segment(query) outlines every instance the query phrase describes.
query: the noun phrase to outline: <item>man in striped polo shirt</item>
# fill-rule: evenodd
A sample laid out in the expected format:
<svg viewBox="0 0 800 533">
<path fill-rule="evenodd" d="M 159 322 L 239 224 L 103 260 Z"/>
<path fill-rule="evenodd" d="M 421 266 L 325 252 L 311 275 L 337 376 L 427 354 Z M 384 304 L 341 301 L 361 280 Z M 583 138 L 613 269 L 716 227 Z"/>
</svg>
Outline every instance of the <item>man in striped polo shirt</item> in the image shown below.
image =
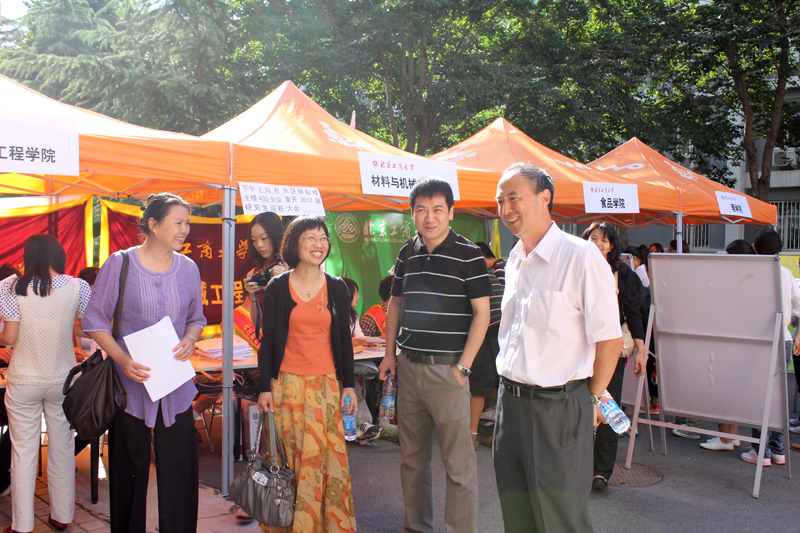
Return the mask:
<svg viewBox="0 0 800 533">
<path fill-rule="evenodd" d="M 380 366 L 380 379 L 385 381 L 387 372 L 398 376 L 397 411 L 402 460 L 401 477 L 405 508 L 403 533 L 425 533 L 433 531 L 431 460 L 434 428 L 447 476 L 446 489 L 445 527 L 448 533 L 475 533 L 478 501 L 477 464 L 470 431 L 470 396 L 468 380 L 472 363 L 484 339 L 489 322 L 491 286 L 483 257 L 476 246 L 450 229 L 449 221 L 453 219 L 453 194 L 448 182 L 437 178 L 426 178 L 416 183 L 410 194 L 410 204 L 417 233 L 399 252 L 387 315 L 385 357 Z M 398 361 L 395 355 L 396 345 L 402 349 Z"/>
</svg>

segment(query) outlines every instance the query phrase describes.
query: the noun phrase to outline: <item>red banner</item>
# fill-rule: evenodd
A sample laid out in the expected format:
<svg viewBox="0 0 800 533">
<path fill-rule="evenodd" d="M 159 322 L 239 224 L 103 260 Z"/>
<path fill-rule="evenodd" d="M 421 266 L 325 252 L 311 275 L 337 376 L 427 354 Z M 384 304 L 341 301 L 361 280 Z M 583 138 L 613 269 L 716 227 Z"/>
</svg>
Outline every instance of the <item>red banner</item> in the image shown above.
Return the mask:
<svg viewBox="0 0 800 533">
<path fill-rule="evenodd" d="M 86 218 L 87 204 L 91 207 L 91 198 L 78 200 L 59 205 L 22 207 L 0 210 L 0 263 L 10 263 L 20 271 L 24 270 L 23 254 L 25 242 L 31 235 L 43 233 L 52 235 L 61 243 L 66 253 L 66 274 L 75 276 L 87 266 L 86 247 L 86 236 L 87 222 Z"/>
<path fill-rule="evenodd" d="M 189 257 L 199 266 L 202 283 L 204 313 L 209 325 L 220 324 L 222 312 L 222 228 L 220 219 L 216 219 L 192 216 L 191 221 L 191 229 L 181 252 Z M 105 260 L 111 253 L 142 243 L 141 232 L 138 225 L 141 212 L 139 207 L 101 201 L 102 214 L 101 225 L 101 261 Z M 237 217 L 236 232 L 236 247 L 234 261 L 234 308 L 242 303 L 246 295 L 243 289 L 243 279 L 249 270 L 254 266 L 247 253 L 247 231 L 249 223 L 244 221 L 244 217 Z"/>
</svg>

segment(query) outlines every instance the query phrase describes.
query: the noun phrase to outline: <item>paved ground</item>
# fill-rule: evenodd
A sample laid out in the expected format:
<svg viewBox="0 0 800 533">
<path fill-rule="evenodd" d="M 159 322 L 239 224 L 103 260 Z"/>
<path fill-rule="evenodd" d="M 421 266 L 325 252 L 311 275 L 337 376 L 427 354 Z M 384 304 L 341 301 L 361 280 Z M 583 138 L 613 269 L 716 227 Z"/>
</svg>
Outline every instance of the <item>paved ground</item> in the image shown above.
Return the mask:
<svg viewBox="0 0 800 533">
<path fill-rule="evenodd" d="M 656 453 L 648 451 L 646 429 L 642 428 L 634 453 L 634 463 L 647 466 L 663 476 L 662 482 L 646 487 L 611 487 L 603 494 L 593 494 L 591 500 L 592 519 L 598 533 L 701 531 L 718 532 L 800 531 L 796 511 L 800 488 L 800 475 L 787 479 L 788 468 L 784 465 L 765 468 L 760 499 L 751 498 L 755 467 L 738 459 L 742 448 L 734 452 L 710 452 L 700 448 L 699 443 L 667 434 L 668 455 L 661 455 L 660 431 L 655 432 Z M 395 533 L 401 529 L 403 509 L 399 478 L 400 451 L 397 443 L 378 441 L 376 447 L 349 446 L 358 529 L 363 533 Z M 201 487 L 199 531 L 203 533 L 230 532 L 254 533 L 260 530 L 256 524 L 240 525 L 234 521 L 234 504 L 219 496 L 213 481 L 219 482 L 218 453 L 211 455 L 205 442 L 201 447 L 201 475 L 206 486 Z M 100 482 L 100 501 L 95 506 L 89 502 L 88 449 L 78 459 L 78 468 L 75 523 L 68 531 L 108 531 L 108 504 L 107 481 Z M 482 447 L 477 453 L 480 484 L 479 533 L 503 532 L 490 450 Z M 434 504 L 437 532 L 443 532 L 444 473 L 436 451 L 434 465 Z M 37 514 L 40 518 L 35 532 L 52 531 L 44 522 L 48 516 L 45 474 L 37 491 Z M 148 531 L 157 532 L 155 479 L 152 471 L 148 511 Z M 0 499 L 0 530 L 10 523 L 10 497 Z M 623 461 L 628 445 L 628 438 L 622 438 L 618 458 Z M 611 480 L 613 486 L 624 480 L 620 465 Z M 792 452 L 790 458 L 800 463 L 800 453 Z M 218 430 L 215 426 L 214 439 L 219 444 Z M 800 435 L 792 435 L 793 442 L 800 442 Z"/>
</svg>

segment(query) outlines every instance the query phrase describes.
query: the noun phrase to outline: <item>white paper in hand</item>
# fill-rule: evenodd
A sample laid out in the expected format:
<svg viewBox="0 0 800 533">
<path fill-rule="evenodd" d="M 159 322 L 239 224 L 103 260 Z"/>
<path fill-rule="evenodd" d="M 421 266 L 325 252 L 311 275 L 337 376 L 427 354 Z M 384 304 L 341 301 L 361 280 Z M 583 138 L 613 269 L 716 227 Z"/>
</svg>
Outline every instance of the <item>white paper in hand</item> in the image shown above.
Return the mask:
<svg viewBox="0 0 800 533">
<path fill-rule="evenodd" d="M 182 385 L 187 381 L 194 378 L 195 372 L 189 360 L 183 361 L 176 360 L 173 350 L 180 341 L 168 315 L 154 325 L 123 337 L 132 358 L 136 362 L 151 368 L 148 373 L 152 376 L 143 383 L 152 401 L 157 401 Z"/>
</svg>

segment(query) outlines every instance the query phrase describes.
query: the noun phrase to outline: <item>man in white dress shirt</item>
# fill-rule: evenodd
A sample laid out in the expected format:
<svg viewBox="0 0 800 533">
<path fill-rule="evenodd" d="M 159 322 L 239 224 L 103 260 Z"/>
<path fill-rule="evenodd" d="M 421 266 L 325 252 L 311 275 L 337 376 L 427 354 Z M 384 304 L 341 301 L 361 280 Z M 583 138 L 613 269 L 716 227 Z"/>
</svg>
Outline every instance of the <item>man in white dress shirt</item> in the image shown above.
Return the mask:
<svg viewBox="0 0 800 533">
<path fill-rule="evenodd" d="M 592 481 L 592 428 L 602 420 L 596 401 L 610 381 L 623 346 L 613 272 L 594 244 L 562 232 L 551 219 L 554 191 L 552 179 L 542 170 L 527 164 L 514 164 L 505 171 L 497 186 L 498 215 L 519 241 L 511 251 L 506 267 L 506 282 L 499 333 L 500 352 L 497 359 L 497 370 L 503 381 L 499 393 L 493 451 L 497 483 L 506 533 L 528 532 L 593 531 L 587 505 Z"/>
</svg>

